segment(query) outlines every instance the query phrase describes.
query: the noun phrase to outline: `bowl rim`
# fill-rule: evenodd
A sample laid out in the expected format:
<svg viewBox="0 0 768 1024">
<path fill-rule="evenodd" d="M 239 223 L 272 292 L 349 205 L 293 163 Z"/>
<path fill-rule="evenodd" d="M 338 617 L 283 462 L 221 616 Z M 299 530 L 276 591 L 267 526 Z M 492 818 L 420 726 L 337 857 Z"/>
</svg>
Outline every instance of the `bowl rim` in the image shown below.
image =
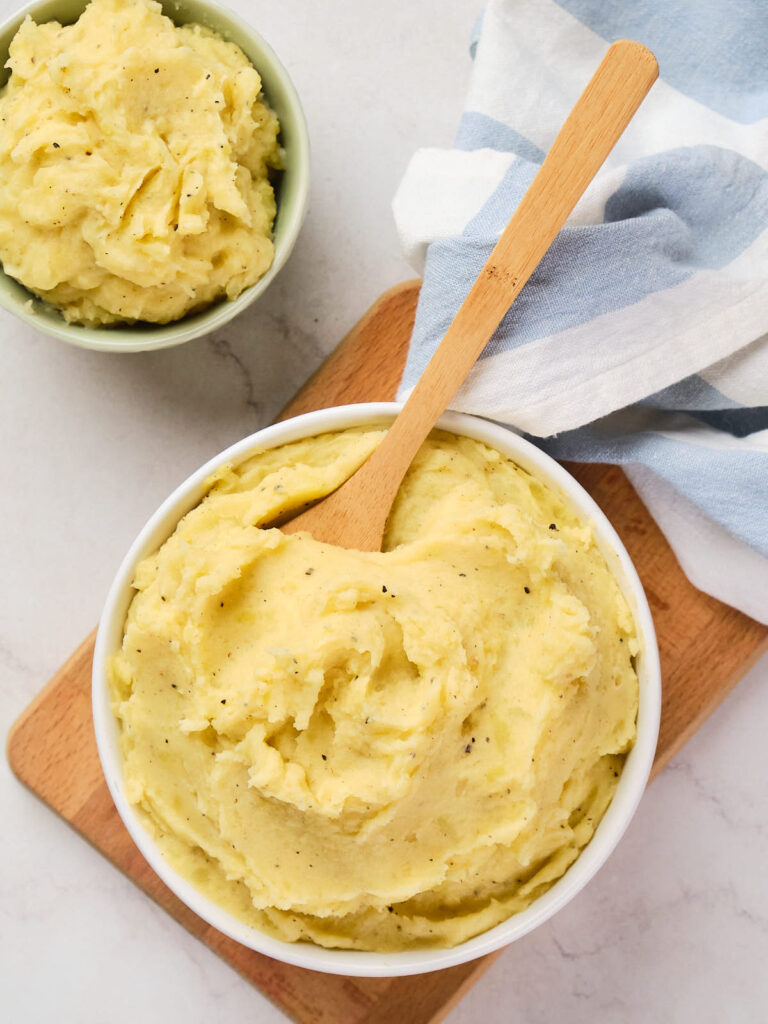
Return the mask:
<svg viewBox="0 0 768 1024">
<path fill-rule="evenodd" d="M 151 324 L 137 328 L 131 325 L 93 328 L 41 316 L 34 311 L 34 304 L 44 302 L 20 282 L 8 275 L 0 264 L 0 275 L 24 289 L 26 296 L 17 298 L 0 289 L 0 306 L 39 331 L 80 348 L 113 353 L 162 350 L 204 336 L 225 325 L 264 293 L 291 255 L 307 213 L 311 172 L 309 133 L 305 115 L 297 90 L 286 68 L 269 43 L 239 14 L 212 0 L 194 0 L 195 5 L 208 9 L 219 22 L 227 23 L 249 38 L 259 53 L 258 62 L 246 55 L 260 73 L 269 65 L 269 74 L 280 80 L 290 113 L 293 155 L 291 162 L 295 167 L 295 196 L 288 216 L 276 241 L 272 264 L 262 277 L 232 300 L 221 300 L 202 310 L 166 324 Z M 0 37 L 19 27 L 26 17 L 57 6 L 57 0 L 33 0 L 0 22 Z M 169 4 L 160 0 L 167 16 L 166 5 L 183 10 L 187 0 L 174 0 Z M 91 0 L 82 0 L 83 11 Z M 57 20 L 54 13 L 45 20 Z"/>
<path fill-rule="evenodd" d="M 589 494 L 561 465 L 515 432 L 492 422 L 462 413 L 448 412 L 437 423 L 438 428 L 479 440 L 502 452 L 567 496 L 573 505 L 592 522 L 596 538 L 630 604 L 642 650 L 637 662 L 640 690 L 636 741 L 622 772 L 616 792 L 592 839 L 558 881 L 526 909 L 488 930 L 452 948 L 385 953 L 326 948 L 310 943 L 287 943 L 247 925 L 203 895 L 169 865 L 125 798 L 118 742 L 119 726 L 111 711 L 105 668 L 106 659 L 119 645 L 128 606 L 133 595 L 131 584 L 136 563 L 163 543 L 182 516 L 201 500 L 206 479 L 224 463 L 239 463 L 253 453 L 307 437 L 356 426 L 391 422 L 403 403 L 381 402 L 333 407 L 304 414 L 267 427 L 239 441 L 208 460 L 177 487 L 148 520 L 128 550 L 110 588 L 98 628 L 93 661 L 92 694 L 94 727 L 101 766 L 120 817 L 147 862 L 179 899 L 214 928 L 247 947 L 291 965 L 322 972 L 361 977 L 406 976 L 451 967 L 495 952 L 546 921 L 580 892 L 613 851 L 636 810 L 650 774 L 657 741 L 661 704 L 661 671 L 653 621 L 639 577 L 617 533 Z"/>
</svg>

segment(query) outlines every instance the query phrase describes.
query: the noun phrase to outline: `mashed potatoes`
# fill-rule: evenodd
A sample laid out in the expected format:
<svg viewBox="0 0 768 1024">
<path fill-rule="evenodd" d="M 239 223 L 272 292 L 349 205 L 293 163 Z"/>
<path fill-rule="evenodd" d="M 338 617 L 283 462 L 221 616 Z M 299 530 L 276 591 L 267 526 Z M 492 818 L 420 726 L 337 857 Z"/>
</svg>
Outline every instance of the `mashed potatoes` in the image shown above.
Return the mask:
<svg viewBox="0 0 768 1024">
<path fill-rule="evenodd" d="M 382 554 L 342 550 L 300 535 L 259 528 L 281 512 L 333 489 L 361 463 L 382 436 L 377 430 L 349 430 L 266 451 L 215 475 L 206 498 L 184 518 L 159 551 L 139 564 L 122 649 L 111 661 L 110 674 L 129 798 L 171 864 L 210 897 L 251 924 L 281 938 L 372 950 L 454 945 L 522 910 L 562 875 L 590 839 L 609 803 L 636 732 L 638 682 L 632 663 L 638 648 L 631 614 L 586 524 L 559 496 L 499 453 L 475 441 L 437 432 L 423 446 L 398 494 Z"/>
<path fill-rule="evenodd" d="M 239 48 L 196 24 L 178 28 L 162 14 L 159 4 L 145 0 L 93 0 L 75 25 L 63 27 L 54 21 L 37 26 L 28 16 L 10 46 L 11 78 L 0 94 L 0 256 L 5 272 L 60 309 L 66 320 L 91 326 L 137 320 L 167 323 L 223 297 L 233 298 L 263 275 L 273 260 L 272 228 L 276 204 L 268 172 L 280 166 L 277 117 L 264 105 L 259 75 Z"/>
</svg>

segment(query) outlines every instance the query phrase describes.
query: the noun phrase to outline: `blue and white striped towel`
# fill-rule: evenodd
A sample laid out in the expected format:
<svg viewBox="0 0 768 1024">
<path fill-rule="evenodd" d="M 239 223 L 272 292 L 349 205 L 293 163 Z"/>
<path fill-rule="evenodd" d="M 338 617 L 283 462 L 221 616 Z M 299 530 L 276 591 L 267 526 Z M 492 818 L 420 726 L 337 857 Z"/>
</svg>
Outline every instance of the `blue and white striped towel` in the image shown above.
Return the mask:
<svg viewBox="0 0 768 1024">
<path fill-rule="evenodd" d="M 451 407 L 504 422 L 526 433 L 557 458 L 622 463 L 695 585 L 762 621 L 768 621 L 768 68 L 768 2 L 753 0 L 491 0 L 473 39 L 474 65 L 469 94 L 454 149 L 422 149 L 414 155 L 394 200 L 394 213 L 405 254 L 425 278 L 400 395 L 406 395 L 418 378 L 582 89 L 613 39 L 632 36 L 649 46 L 660 60 L 660 79 L 493 338 Z"/>
</svg>

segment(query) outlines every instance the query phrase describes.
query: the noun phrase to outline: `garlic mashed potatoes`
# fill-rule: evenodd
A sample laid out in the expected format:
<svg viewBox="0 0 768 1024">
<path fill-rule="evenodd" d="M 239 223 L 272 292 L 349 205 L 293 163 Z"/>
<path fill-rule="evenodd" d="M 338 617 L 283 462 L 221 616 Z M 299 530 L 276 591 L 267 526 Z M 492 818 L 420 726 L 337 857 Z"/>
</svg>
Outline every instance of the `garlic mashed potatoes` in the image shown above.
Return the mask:
<svg viewBox="0 0 768 1024">
<path fill-rule="evenodd" d="M 6 273 L 58 308 L 67 321 L 92 326 L 139 320 L 161 323 L 172 321 L 222 298 L 233 298 L 264 275 L 273 260 L 272 229 L 276 208 L 269 170 L 281 167 L 278 120 L 262 99 L 260 76 L 239 48 L 199 25 L 175 26 L 152 0 L 93 0 L 75 24 L 63 27 L 55 21 L 37 25 L 27 16 L 10 45 L 10 80 L 0 92 L 0 260 Z"/>
<path fill-rule="evenodd" d="M 155 554 L 139 563 L 121 650 L 111 658 L 109 673 L 129 799 L 171 865 L 213 900 L 255 927 L 285 940 L 378 951 L 458 944 L 525 908 L 565 872 L 591 838 L 613 795 L 636 731 L 638 681 L 632 662 L 639 649 L 631 614 L 586 522 L 555 492 L 497 451 L 470 439 L 435 431 L 417 455 L 394 505 L 382 553 L 361 553 L 260 527 L 283 512 L 329 492 L 350 475 L 380 441 L 379 429 L 351 429 L 265 451 L 212 477 L 207 495 Z"/>
</svg>

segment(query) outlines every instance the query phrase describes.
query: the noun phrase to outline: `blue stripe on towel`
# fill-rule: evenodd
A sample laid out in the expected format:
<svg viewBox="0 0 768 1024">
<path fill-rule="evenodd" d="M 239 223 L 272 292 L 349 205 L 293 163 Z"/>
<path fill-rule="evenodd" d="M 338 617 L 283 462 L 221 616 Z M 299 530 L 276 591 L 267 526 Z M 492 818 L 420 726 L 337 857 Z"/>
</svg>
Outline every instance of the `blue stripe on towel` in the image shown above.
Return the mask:
<svg viewBox="0 0 768 1024">
<path fill-rule="evenodd" d="M 638 39 L 654 52 L 659 61 L 662 78 L 676 89 L 713 110 L 739 123 L 753 123 L 768 116 L 768 63 L 765 46 L 768 29 L 768 2 L 745 0 L 666 0 L 662 3 L 645 0 L 555 0 L 559 5 L 607 41 L 628 37 Z"/>
<path fill-rule="evenodd" d="M 606 223 L 564 228 L 492 338 L 483 355 L 509 350 L 631 305 L 650 294 L 676 286 L 699 270 L 724 267 L 756 239 L 768 220 L 768 173 L 750 160 L 730 150 L 704 145 L 673 150 L 637 161 L 628 171 L 626 179 L 605 204 Z M 402 385 L 409 388 L 420 375 L 537 170 L 537 165 L 520 159 L 510 167 L 499 186 L 458 238 L 438 240 L 430 245 L 425 263 L 424 284 Z"/>
<path fill-rule="evenodd" d="M 469 51 L 471 59 L 475 59 L 477 49 L 482 33 L 484 14 L 483 10 L 476 18 L 471 32 L 470 39 Z"/>
<path fill-rule="evenodd" d="M 544 440 L 531 439 L 555 458 L 569 461 L 623 464 L 636 463 L 644 465 L 667 481 L 707 516 L 721 523 L 727 530 L 762 554 L 768 557 L 768 532 L 765 528 L 765 497 L 768 492 L 768 452 L 732 449 L 720 450 L 669 438 L 650 431 L 612 433 L 614 425 L 620 424 L 630 410 L 624 410 L 588 426 Z"/>
<path fill-rule="evenodd" d="M 507 125 L 491 117 L 479 112 L 465 112 L 462 117 L 454 145 L 459 150 L 473 150 L 488 148 L 503 152 L 513 153 L 520 158 L 538 164 L 543 162 L 545 153 L 529 140 Z"/>
<path fill-rule="evenodd" d="M 702 410 L 690 414 L 713 428 L 727 432 L 736 437 L 743 438 L 760 431 L 768 430 L 768 406 L 758 406 L 749 408 L 745 407 L 721 410 Z M 768 451 L 764 457 L 768 463 Z M 763 505 L 766 504 L 764 495 Z"/>
<path fill-rule="evenodd" d="M 641 404 L 654 408 L 677 411 L 700 410 L 730 410 L 742 408 L 739 404 L 721 392 L 698 375 L 693 375 L 647 397 Z"/>
<path fill-rule="evenodd" d="M 674 242 L 671 234 L 660 236 L 660 243 L 673 255 L 675 249 L 692 268 L 722 268 L 759 236 L 768 221 L 768 173 L 753 161 L 732 150 L 706 145 L 681 148 L 638 160 L 629 167 L 624 183 L 606 203 L 604 220 L 622 222 L 670 210 L 677 220 Z"/>
</svg>

